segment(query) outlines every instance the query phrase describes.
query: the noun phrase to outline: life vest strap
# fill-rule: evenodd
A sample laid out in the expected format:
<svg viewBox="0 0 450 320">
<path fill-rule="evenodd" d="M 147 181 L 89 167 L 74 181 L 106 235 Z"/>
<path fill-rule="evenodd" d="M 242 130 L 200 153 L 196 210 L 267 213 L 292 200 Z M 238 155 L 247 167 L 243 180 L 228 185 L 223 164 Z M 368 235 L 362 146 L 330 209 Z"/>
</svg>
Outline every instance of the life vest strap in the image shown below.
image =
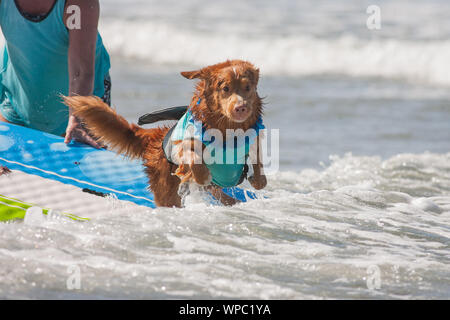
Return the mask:
<svg viewBox="0 0 450 320">
<path fill-rule="evenodd" d="M 172 154 L 173 144 L 171 140 L 171 137 L 173 132 L 176 127 L 176 125 L 174 125 L 166 134 L 163 140 L 162 144 L 162 148 L 165 156 L 168 162 L 174 165 L 178 165 L 172 161 Z"/>
</svg>

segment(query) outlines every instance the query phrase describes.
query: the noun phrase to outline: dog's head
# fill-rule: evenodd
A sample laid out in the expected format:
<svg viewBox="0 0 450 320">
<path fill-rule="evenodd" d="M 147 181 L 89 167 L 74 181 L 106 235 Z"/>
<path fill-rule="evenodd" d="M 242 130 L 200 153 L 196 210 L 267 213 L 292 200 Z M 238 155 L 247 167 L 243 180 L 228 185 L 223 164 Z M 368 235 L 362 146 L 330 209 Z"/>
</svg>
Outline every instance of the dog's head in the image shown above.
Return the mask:
<svg viewBox="0 0 450 320">
<path fill-rule="evenodd" d="M 197 94 L 204 97 L 208 110 L 203 110 L 208 113 L 213 113 L 220 116 L 221 123 L 227 123 L 235 127 L 240 127 L 246 124 L 252 125 L 257 119 L 261 113 L 261 100 L 258 95 L 257 88 L 259 77 L 259 69 L 256 69 L 251 63 L 240 60 L 234 60 L 206 67 L 196 71 L 182 72 L 180 73 L 188 79 L 199 79 L 201 80 L 197 86 Z"/>
</svg>

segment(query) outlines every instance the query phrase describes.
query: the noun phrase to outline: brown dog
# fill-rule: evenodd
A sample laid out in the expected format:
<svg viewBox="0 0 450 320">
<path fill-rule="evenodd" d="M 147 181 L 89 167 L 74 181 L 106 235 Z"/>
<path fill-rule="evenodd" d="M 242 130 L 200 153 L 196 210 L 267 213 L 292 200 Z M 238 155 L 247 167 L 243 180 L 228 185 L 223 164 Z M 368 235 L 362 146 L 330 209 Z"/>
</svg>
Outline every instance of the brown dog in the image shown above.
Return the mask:
<svg viewBox="0 0 450 320">
<path fill-rule="evenodd" d="M 64 98 L 65 102 L 85 124 L 92 134 L 98 137 L 100 142 L 107 144 L 110 149 L 132 158 L 142 158 L 150 181 L 150 188 L 154 195 L 156 206 L 181 207 L 181 198 L 177 191 L 181 182 L 193 181 L 200 185 L 206 186 L 211 193 L 224 204 L 229 205 L 236 203 L 234 199 L 226 195 L 219 186 L 210 184 L 211 176 L 209 171 L 203 160 L 202 155 L 197 152 L 199 143 L 201 151 L 205 147 L 202 142 L 194 139 L 176 141 L 179 165 L 169 162 L 162 147 L 163 141 L 170 128 L 164 127 L 145 129 L 135 124 L 130 124 L 122 117 L 98 98 L 92 97 L 73 96 Z M 260 71 L 247 61 L 234 60 L 210 66 L 196 71 L 180 73 L 188 79 L 199 79 L 190 106 L 190 111 L 197 121 L 201 121 L 205 129 L 218 129 L 225 137 L 227 129 L 238 129 L 247 130 L 253 127 L 262 114 L 262 102 L 257 92 L 257 87 Z M 250 150 L 254 175 L 247 179 L 255 189 L 261 189 L 265 187 L 267 182 L 262 170 L 259 136 Z"/>
</svg>

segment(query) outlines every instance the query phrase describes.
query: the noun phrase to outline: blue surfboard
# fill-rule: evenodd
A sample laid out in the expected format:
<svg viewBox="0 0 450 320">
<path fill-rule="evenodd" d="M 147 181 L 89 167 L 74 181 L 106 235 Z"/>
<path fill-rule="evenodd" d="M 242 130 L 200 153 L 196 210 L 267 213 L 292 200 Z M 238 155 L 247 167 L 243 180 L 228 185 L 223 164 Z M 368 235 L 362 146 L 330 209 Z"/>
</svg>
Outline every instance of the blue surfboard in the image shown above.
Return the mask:
<svg viewBox="0 0 450 320">
<path fill-rule="evenodd" d="M 141 161 L 129 159 L 113 152 L 102 149 L 98 150 L 86 145 L 75 142 L 66 145 L 63 138 L 58 136 L 12 124 L 0 122 L 0 164 L 13 170 L 17 170 L 55 180 L 81 188 L 85 191 L 102 196 L 113 195 L 120 200 L 130 201 L 140 205 L 155 208 L 153 195 L 148 189 L 148 179 L 144 171 L 144 167 Z M 227 194 L 243 202 L 255 198 L 255 193 L 245 190 L 236 187 L 224 189 Z"/>
</svg>

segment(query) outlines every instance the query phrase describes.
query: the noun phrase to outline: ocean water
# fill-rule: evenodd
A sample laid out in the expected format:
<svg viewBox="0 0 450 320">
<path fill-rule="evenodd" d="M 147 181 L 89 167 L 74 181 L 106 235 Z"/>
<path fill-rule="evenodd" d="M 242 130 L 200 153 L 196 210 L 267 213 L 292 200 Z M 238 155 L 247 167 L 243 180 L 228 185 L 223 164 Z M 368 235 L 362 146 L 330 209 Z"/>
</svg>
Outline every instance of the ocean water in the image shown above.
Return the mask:
<svg viewBox="0 0 450 320">
<path fill-rule="evenodd" d="M 130 121 L 136 121 L 140 115 L 161 107 L 188 104 L 195 84 L 179 75 L 180 71 L 192 70 L 230 58 L 248 59 L 261 69 L 259 92 L 266 100 L 264 120 L 268 128 L 279 129 L 280 163 L 278 172 L 270 174 L 267 189 L 259 193 L 259 199 L 229 208 L 209 205 L 193 194 L 183 209 L 160 208 L 153 210 L 99 198 L 96 202 L 110 201 L 110 208 L 85 212 L 93 218 L 88 224 L 53 218 L 29 219 L 22 223 L 0 224 L 0 298 L 131 298 L 164 299 L 168 298 L 309 299 L 450 299 L 450 61 L 450 2 L 442 0 L 402 1 L 315 0 L 187 1 L 101 0 L 101 20 L 99 28 L 112 59 L 112 105 Z M 369 30 L 366 25 L 368 5 L 378 5 L 381 10 L 381 30 Z M 76 198 L 68 202 L 66 211 L 77 210 Z M 71 286 L 74 275 L 79 275 L 79 288 Z"/>
</svg>

